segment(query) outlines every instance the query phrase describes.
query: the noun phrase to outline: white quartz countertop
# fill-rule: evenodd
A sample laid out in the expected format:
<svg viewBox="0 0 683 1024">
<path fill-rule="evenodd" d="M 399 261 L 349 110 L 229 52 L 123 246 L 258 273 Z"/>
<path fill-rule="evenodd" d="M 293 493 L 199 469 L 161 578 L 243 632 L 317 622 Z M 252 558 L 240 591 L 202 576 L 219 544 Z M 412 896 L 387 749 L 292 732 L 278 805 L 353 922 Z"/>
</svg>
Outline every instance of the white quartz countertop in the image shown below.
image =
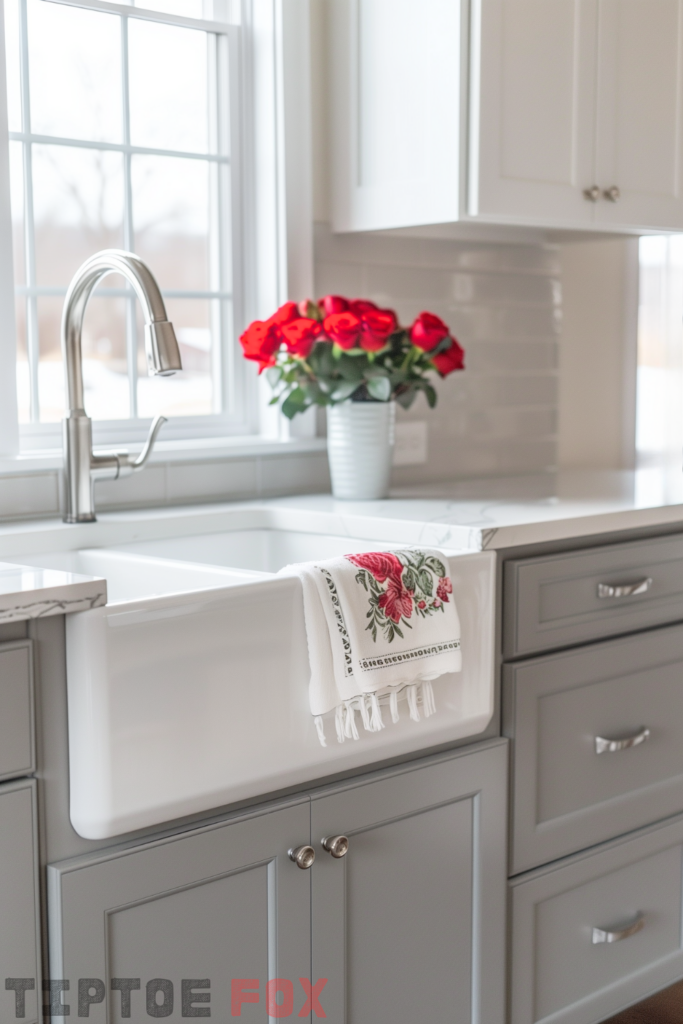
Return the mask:
<svg viewBox="0 0 683 1024">
<path fill-rule="evenodd" d="M 393 490 L 389 500 L 372 502 L 340 502 L 327 495 L 285 498 L 268 504 L 300 515 L 301 529 L 312 529 L 317 514 L 324 513 L 327 531 L 354 536 L 384 536 L 387 541 L 393 540 L 473 551 L 506 548 L 667 525 L 683 527 L 683 474 L 678 467 L 669 470 L 645 469 L 634 471 L 578 471 L 538 476 L 485 479 L 422 485 Z"/>
<path fill-rule="evenodd" d="M 107 593 L 105 580 L 52 569 L 43 569 L 4 562 L 0 562 L 0 623 L 87 610 L 105 604 Z"/>
</svg>

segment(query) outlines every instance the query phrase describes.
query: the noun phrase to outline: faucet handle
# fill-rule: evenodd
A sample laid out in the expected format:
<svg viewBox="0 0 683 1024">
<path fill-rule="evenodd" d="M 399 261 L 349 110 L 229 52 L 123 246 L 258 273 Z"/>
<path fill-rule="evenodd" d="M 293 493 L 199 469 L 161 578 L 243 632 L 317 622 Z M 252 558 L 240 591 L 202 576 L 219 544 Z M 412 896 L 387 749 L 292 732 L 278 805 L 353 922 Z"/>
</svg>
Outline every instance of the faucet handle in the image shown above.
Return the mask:
<svg viewBox="0 0 683 1024">
<path fill-rule="evenodd" d="M 143 469 L 153 449 L 158 434 L 163 425 L 167 422 L 167 418 L 162 415 L 157 415 L 153 421 L 145 445 L 139 455 L 135 458 L 127 452 L 117 452 L 119 464 L 118 478 L 121 478 Z"/>
</svg>

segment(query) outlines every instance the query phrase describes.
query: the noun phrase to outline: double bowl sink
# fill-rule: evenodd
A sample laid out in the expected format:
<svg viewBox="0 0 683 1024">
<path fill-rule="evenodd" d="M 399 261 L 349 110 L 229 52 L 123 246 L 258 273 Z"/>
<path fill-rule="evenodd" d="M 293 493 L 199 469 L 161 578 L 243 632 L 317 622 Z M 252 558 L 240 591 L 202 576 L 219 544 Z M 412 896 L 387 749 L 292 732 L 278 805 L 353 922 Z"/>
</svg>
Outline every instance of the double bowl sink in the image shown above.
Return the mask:
<svg viewBox="0 0 683 1024">
<path fill-rule="evenodd" d="M 288 564 L 354 552 L 410 546 L 415 540 L 396 523 L 387 544 L 381 526 L 345 519 L 313 515 L 302 530 L 295 510 L 267 504 L 153 513 L 128 513 L 105 516 L 93 525 L 34 528 L 11 542 L 0 543 L 0 557 L 16 562 L 107 579 L 107 605 L 66 616 L 71 821 L 78 834 L 97 840 L 276 792 L 344 772 L 481 733 L 493 714 L 494 554 L 446 551 L 461 624 L 463 670 L 434 682 L 437 714 L 415 724 L 402 709 L 399 723 L 339 745 L 331 722 L 326 724 L 328 747 L 320 745 L 308 705 L 309 666 L 300 582 L 277 572 Z"/>
</svg>

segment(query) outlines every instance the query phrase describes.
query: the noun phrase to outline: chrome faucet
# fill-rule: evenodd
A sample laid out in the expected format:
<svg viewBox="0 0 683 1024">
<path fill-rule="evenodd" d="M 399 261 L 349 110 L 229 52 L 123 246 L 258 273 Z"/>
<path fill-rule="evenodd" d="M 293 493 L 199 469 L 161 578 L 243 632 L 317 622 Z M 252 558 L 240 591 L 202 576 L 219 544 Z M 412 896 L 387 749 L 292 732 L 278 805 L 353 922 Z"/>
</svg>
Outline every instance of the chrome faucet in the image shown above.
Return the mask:
<svg viewBox="0 0 683 1024">
<path fill-rule="evenodd" d="M 115 479 L 124 477 L 143 468 L 153 448 L 158 432 L 166 421 L 165 417 L 157 416 L 152 423 L 146 444 L 138 457 L 134 458 L 126 451 L 94 452 L 92 446 L 92 422 L 84 410 L 81 333 L 86 307 L 96 285 L 106 274 L 119 273 L 126 278 L 139 298 L 145 314 L 145 345 L 150 375 L 168 376 L 183 368 L 173 326 L 168 320 L 163 300 L 156 282 L 149 268 L 134 254 L 117 250 L 104 250 L 93 255 L 77 271 L 67 291 L 62 318 L 62 342 L 66 376 L 68 414 L 64 421 L 64 441 L 66 506 L 64 521 L 68 523 L 92 522 L 96 519 L 94 507 L 94 480 L 99 479 Z"/>
</svg>

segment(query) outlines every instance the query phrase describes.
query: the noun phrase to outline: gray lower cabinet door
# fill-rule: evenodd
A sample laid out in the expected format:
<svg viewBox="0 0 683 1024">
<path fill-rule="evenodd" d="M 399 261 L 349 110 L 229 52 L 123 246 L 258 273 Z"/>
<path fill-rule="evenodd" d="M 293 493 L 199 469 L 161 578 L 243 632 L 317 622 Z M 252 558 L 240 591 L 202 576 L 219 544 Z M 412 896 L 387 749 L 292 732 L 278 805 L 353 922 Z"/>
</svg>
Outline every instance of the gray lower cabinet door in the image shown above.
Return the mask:
<svg viewBox="0 0 683 1024">
<path fill-rule="evenodd" d="M 239 1015 L 246 1022 L 268 1022 L 268 995 L 279 1005 L 291 997 L 294 1017 L 301 1011 L 307 999 L 301 980 L 310 976 L 310 872 L 298 868 L 288 857 L 288 850 L 309 841 L 310 805 L 307 797 L 256 813 L 147 843 L 53 864 L 48 867 L 50 963 L 52 982 L 69 983 L 69 989 L 52 996 L 70 1006 L 70 1017 L 81 1015 L 112 1024 L 128 1017 L 135 1021 L 161 1016 L 175 1022 L 186 1016 L 208 1016 L 222 1022 Z"/>
<path fill-rule="evenodd" d="M 37 843 L 36 782 L 28 779 L 0 786 L 0 963 L 2 972 L 0 1021 L 4 1024 L 22 1018 L 24 1024 L 33 1024 L 40 1019 L 41 993 Z"/>
<path fill-rule="evenodd" d="M 683 845 L 683 815 L 662 824 L 522 876 L 510 882 L 511 906 L 511 1024 L 595 1024 L 683 977 L 682 911 Z"/>
<path fill-rule="evenodd" d="M 496 740 L 469 752 L 440 756 L 410 766 L 373 774 L 363 781 L 331 788 L 312 795 L 312 843 L 318 853 L 312 870 L 313 980 L 321 986 L 320 1003 L 331 1024 L 405 1024 L 421 1021 L 449 1024 L 502 1024 L 504 1017 L 506 854 L 505 846 L 507 744 Z M 344 834 L 350 842 L 347 855 L 336 860 L 320 846 L 322 839 Z"/>
</svg>

